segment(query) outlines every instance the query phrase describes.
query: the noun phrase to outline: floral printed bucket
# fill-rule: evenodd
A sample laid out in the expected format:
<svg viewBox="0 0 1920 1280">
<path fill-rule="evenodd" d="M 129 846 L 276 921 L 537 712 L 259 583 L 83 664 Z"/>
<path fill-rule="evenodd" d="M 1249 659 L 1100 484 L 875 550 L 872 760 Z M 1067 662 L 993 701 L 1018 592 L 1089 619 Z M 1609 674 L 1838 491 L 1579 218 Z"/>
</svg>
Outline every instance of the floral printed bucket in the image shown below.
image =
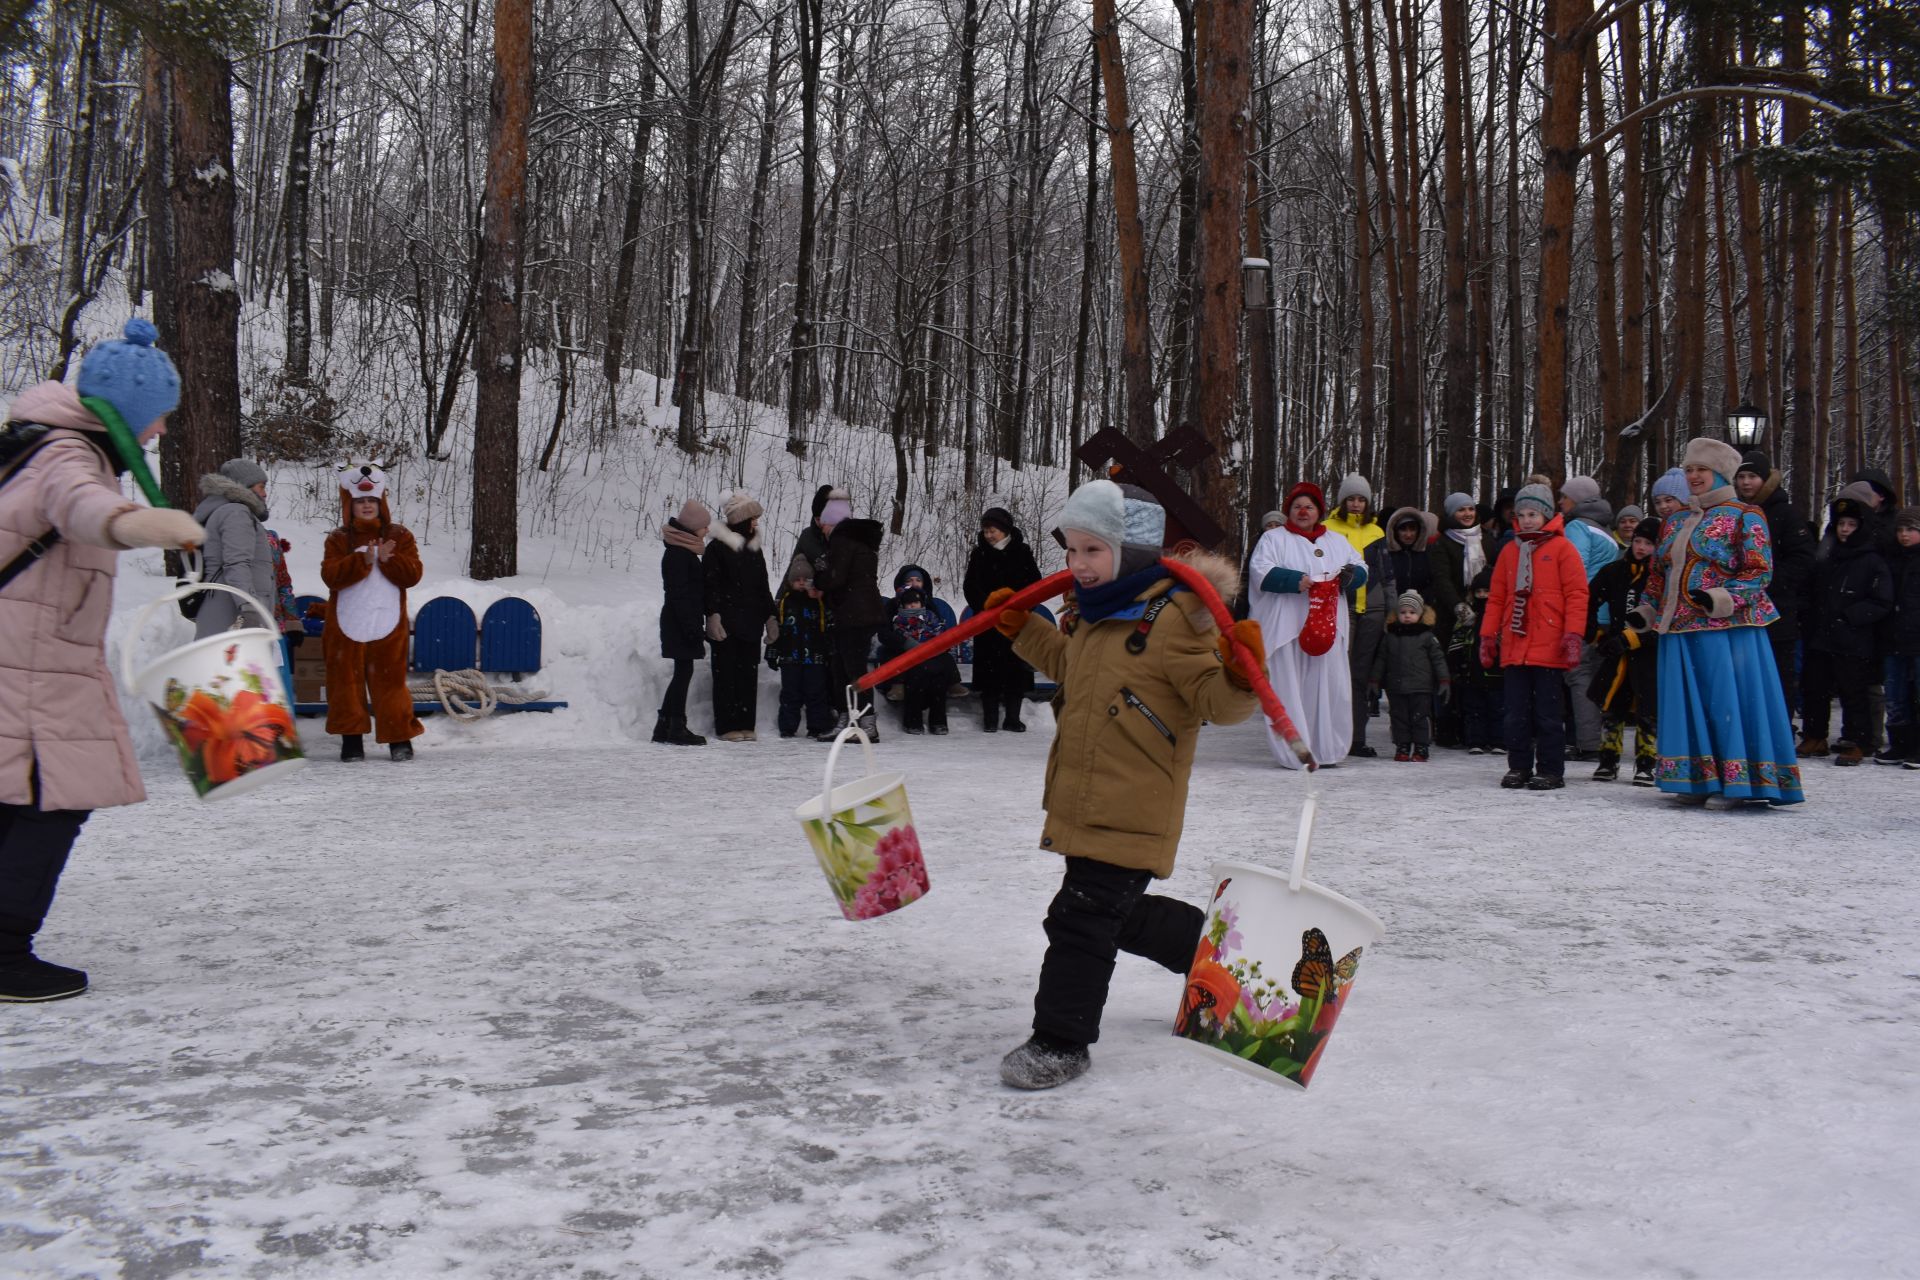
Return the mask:
<svg viewBox="0 0 1920 1280">
<path fill-rule="evenodd" d="M 878 772 L 870 742 L 857 726 L 850 724 L 834 742 L 827 761 L 823 793 L 799 806 L 795 811 L 845 918 L 852 921 L 883 916 L 924 896 L 930 885 L 902 774 Z M 866 756 L 867 776 L 835 787 L 833 780 L 838 756 L 844 744 L 857 738 Z"/>
<path fill-rule="evenodd" d="M 124 684 L 150 704 L 177 752 L 184 772 L 201 799 L 231 798 L 305 765 L 286 687 L 279 634 L 262 627 L 248 627 L 210 635 L 164 654 L 135 673 L 131 641 L 123 656 Z M 137 617 L 132 633 L 137 636 L 149 612 L 202 590 L 223 590 L 241 598 L 264 618 L 273 613 L 249 594 L 223 584 L 192 582 L 177 588 L 147 605 Z"/>
<path fill-rule="evenodd" d="M 1173 1029 L 1178 1042 L 1208 1054 L 1212 1059 L 1265 1079 L 1306 1087 L 1316 1071 L 1336 1023 L 1348 1000 L 1363 952 L 1384 937 L 1385 927 L 1375 915 L 1348 899 L 1303 878 L 1317 797 L 1308 797 L 1291 876 L 1243 862 L 1219 861 L 1212 867 L 1213 896 Z"/>
</svg>

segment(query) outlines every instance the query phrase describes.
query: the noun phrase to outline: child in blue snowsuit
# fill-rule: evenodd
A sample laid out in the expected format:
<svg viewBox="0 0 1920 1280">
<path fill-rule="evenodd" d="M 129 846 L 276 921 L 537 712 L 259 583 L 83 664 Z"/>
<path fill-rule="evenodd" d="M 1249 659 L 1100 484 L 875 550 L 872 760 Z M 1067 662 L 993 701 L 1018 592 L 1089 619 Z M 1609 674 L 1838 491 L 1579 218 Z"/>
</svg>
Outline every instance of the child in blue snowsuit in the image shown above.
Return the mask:
<svg viewBox="0 0 1920 1280">
<path fill-rule="evenodd" d="M 947 711 L 948 691 L 959 679 L 958 664 L 949 652 L 915 666 L 901 678 L 906 690 L 903 706 L 903 731 L 909 734 L 931 733 L 939 737 L 948 734 Z M 889 659 L 934 639 L 949 628 L 931 608 L 926 593 L 918 587 L 908 586 L 895 597 L 893 618 L 880 634 L 881 648 Z"/>
<path fill-rule="evenodd" d="M 777 636 L 766 652 L 769 665 L 780 673 L 781 687 L 777 724 L 781 738 L 792 738 L 798 733 L 804 708 L 808 735 L 818 738 L 833 736 L 834 714 L 828 698 L 830 652 L 830 623 L 826 603 L 813 585 L 814 568 L 804 557 L 796 556 L 788 568 L 787 582 L 776 601 Z"/>
</svg>

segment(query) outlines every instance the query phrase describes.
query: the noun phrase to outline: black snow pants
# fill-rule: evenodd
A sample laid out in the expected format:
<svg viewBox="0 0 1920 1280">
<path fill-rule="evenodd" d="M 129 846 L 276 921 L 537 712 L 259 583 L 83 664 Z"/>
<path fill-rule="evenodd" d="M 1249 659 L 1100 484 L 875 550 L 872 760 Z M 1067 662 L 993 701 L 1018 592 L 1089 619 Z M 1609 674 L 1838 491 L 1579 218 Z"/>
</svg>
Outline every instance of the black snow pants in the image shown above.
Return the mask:
<svg viewBox="0 0 1920 1280">
<path fill-rule="evenodd" d="M 1060 890 L 1051 903 L 1044 926 L 1048 941 L 1035 1000 L 1034 1031 L 1066 1041 L 1088 1045 L 1096 1041 L 1117 951 L 1143 956 L 1182 976 L 1188 972 L 1199 944 L 1205 913 L 1189 903 L 1145 892 L 1153 877 L 1149 871 L 1128 869 L 1085 857 L 1068 857 Z"/>
</svg>

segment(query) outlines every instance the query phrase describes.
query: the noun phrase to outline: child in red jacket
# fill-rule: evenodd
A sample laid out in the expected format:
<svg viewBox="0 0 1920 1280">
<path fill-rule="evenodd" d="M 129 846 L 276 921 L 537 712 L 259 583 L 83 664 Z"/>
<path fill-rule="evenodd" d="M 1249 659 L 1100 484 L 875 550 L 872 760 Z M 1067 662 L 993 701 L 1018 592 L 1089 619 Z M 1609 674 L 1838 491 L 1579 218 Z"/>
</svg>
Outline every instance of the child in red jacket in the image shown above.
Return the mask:
<svg viewBox="0 0 1920 1280">
<path fill-rule="evenodd" d="M 1543 791 L 1564 788 L 1565 733 L 1561 698 L 1565 672 L 1581 659 L 1589 589 L 1582 559 L 1563 535 L 1550 488 L 1532 483 L 1520 490 L 1514 501 L 1516 540 L 1501 551 L 1493 576 L 1490 600 L 1482 622 L 1480 661 L 1484 668 L 1502 667 L 1505 687 L 1505 731 L 1510 767 L 1499 784 L 1504 788 Z"/>
</svg>

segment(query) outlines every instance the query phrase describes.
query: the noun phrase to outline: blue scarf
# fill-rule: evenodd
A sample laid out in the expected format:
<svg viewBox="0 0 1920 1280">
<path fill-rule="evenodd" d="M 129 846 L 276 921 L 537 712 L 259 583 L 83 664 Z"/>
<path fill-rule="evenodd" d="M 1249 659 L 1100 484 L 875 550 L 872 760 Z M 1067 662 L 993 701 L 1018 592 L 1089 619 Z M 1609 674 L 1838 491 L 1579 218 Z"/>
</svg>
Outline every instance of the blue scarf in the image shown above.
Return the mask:
<svg viewBox="0 0 1920 1280">
<path fill-rule="evenodd" d="M 1092 623 L 1127 614 L 1136 618 L 1144 609 L 1144 604 L 1135 600 L 1138 596 L 1170 574 L 1156 562 L 1147 568 L 1095 587 L 1076 587 L 1076 597 L 1082 620 Z"/>
</svg>

